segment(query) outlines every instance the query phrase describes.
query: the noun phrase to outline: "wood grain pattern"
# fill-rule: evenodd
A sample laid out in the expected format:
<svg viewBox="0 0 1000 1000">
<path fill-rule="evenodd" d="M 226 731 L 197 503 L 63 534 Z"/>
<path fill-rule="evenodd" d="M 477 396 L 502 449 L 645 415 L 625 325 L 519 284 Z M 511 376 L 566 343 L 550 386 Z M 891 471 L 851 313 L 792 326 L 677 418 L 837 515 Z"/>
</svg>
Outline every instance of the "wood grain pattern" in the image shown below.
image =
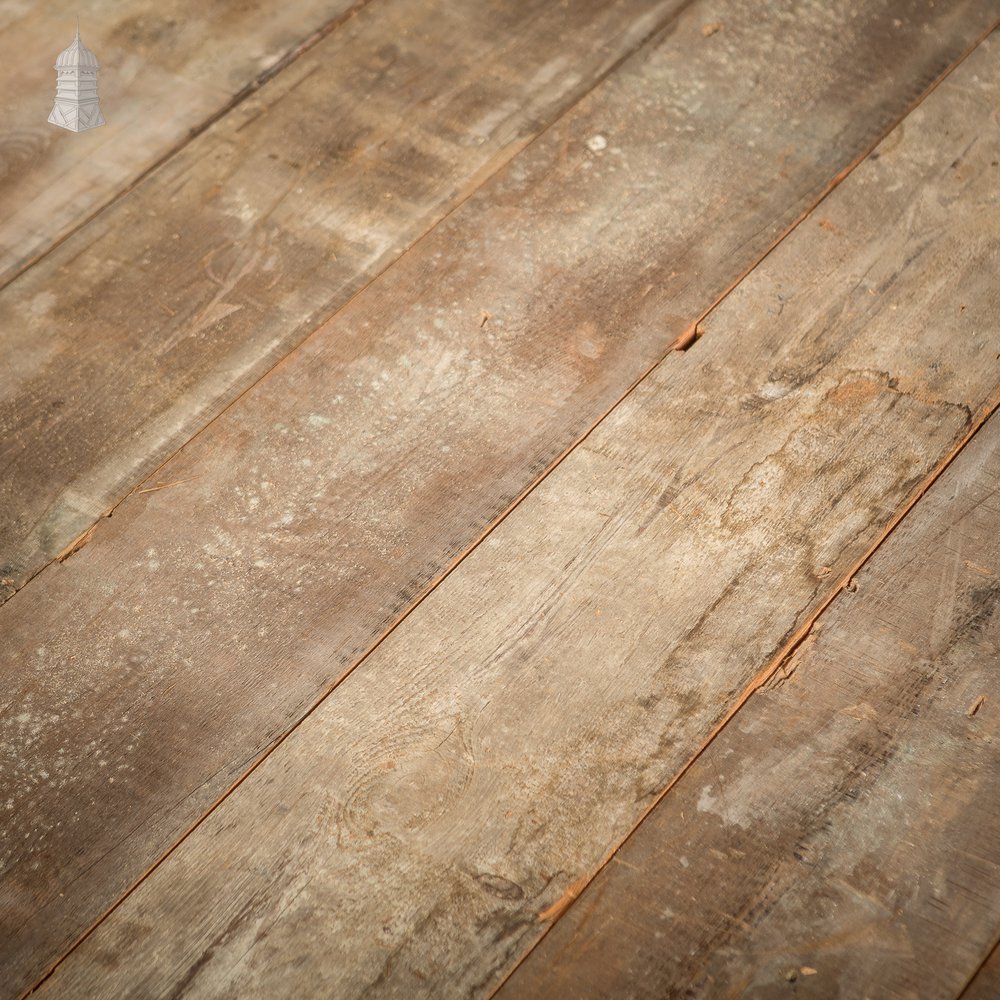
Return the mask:
<svg viewBox="0 0 1000 1000">
<path fill-rule="evenodd" d="M 291 5 L 229 2 L 208 4 L 184 0 L 47 0 L 43 3 L 26 0 L 0 7 L 0 63 L 4 68 L 0 141 L 0 288 L 212 119 L 281 68 L 317 32 L 328 31 L 357 5 L 353 0 L 298 0 Z M 101 66 L 99 88 L 107 126 L 76 136 L 46 123 L 55 91 L 54 61 L 72 40 L 79 15 L 84 42 L 96 53 Z"/>
<path fill-rule="evenodd" d="M 683 0 L 576 0 L 570 9 L 541 0 L 410 3 L 405 0 L 382 0 L 342 25 L 0 294 L 0 321 L 8 363 L 0 371 L 0 581 L 6 597 L 64 549 L 147 474 L 496 170 L 683 4 Z M 948 38 L 923 52 L 938 73 L 986 18 L 984 3 L 968 28 L 945 17 Z"/>
<path fill-rule="evenodd" d="M 704 334 L 688 352 L 670 356 L 193 832 L 55 972 L 40 995 L 97 997 L 182 991 L 188 996 L 348 995 L 461 996 L 485 991 L 539 934 L 540 922 L 634 823 L 751 681 L 852 568 L 928 474 L 997 400 L 994 330 L 998 313 L 995 171 L 983 136 L 1000 76 L 1000 49 L 986 43 L 786 241 L 706 319 Z M 335 663 L 343 641 L 336 619 L 352 592 L 337 589 L 358 556 L 283 530 L 281 510 L 308 524 L 295 497 L 257 490 L 268 547 L 217 521 L 213 549 L 188 526 L 157 548 L 156 559 L 188 567 L 198 610 L 165 600 L 138 544 L 141 524 L 189 493 L 152 493 L 142 512 L 74 556 L 113 581 L 115 560 L 131 568 L 135 590 L 111 588 L 78 612 L 103 651 L 158 650 L 147 664 L 113 668 L 109 682 L 129 705 L 163 697 L 175 725 L 212 734 L 199 759 L 222 769 L 243 720 L 233 666 L 257 659 L 255 681 L 276 700 L 289 696 L 316 662 Z M 144 709 L 125 724 L 104 726 L 99 751 L 118 767 L 113 793 L 94 768 L 76 778 L 73 801 L 96 797 L 135 824 L 140 810 L 119 804 L 143 772 L 144 805 L 176 802 L 178 784 L 145 777 L 153 739 L 173 776 L 188 763 L 171 755 L 166 725 L 150 726 Z M 23 623 L 50 634 L 42 616 L 67 605 L 63 580 L 54 576 Z M 119 610 L 139 602 L 167 617 L 121 641 Z M 72 697 L 88 703 L 97 668 L 80 656 Z M 239 602 L 258 634 L 231 633 L 227 609 Z M 50 647 L 47 656 L 80 651 L 82 634 L 71 620 L 69 646 Z M 312 500 L 329 514 L 347 498 L 334 491 Z M 168 661 L 158 636 L 186 629 Z M 248 566 L 240 581 L 220 573 L 223 558 Z M 290 443 L 286 463 L 321 454 L 313 442 L 303 452 Z M 185 654 L 213 681 L 194 695 L 199 673 L 183 667 Z M 359 529 L 374 498 L 368 495 L 350 509 Z M 141 845 L 137 835 L 114 849 L 118 858 Z M 261 578 L 249 569 L 258 554 L 269 561 Z M 256 475 L 272 476 L 260 448 Z M 207 524 L 207 495 L 196 517 Z"/>
<path fill-rule="evenodd" d="M 806 642 L 769 686 L 757 692 L 641 826 L 499 993 L 500 997 L 804 997 L 955 998 L 978 967 L 1000 924 L 1000 574 L 1000 419 L 993 417 L 845 590 L 822 615 Z"/>
<path fill-rule="evenodd" d="M 8 983 L 29 983 L 386 633 L 457 557 L 666 350 L 671 341 L 750 265 L 847 162 L 937 73 L 992 12 L 984 4 L 966 4 L 960 18 L 915 3 L 907 10 L 873 1 L 858 18 L 818 3 L 750 12 L 735 3 L 721 8 L 727 31 L 704 37 L 705 12 L 695 7 L 661 40 L 615 76 L 259 385 L 99 526 L 83 549 L 47 571 L 0 611 L 0 668 L 6 704 L 24 707 L 0 720 L 6 758 L 0 795 L 29 837 L 8 835 L 0 897 Z M 199 344 L 164 342 L 180 374 L 155 390 L 177 392 Z M 102 395 L 96 434 L 124 435 L 128 423 Z M 222 304 L 240 294 L 241 248 L 227 258 L 233 292 L 204 291 Z M 888 37 L 900 43 L 888 62 L 870 56 Z M 79 367 L 94 378 L 107 359 L 100 351 Z M 792 147 L 787 108 L 794 103 L 802 114 Z M 949 426 L 922 457 L 928 462 L 956 430 Z M 48 526 L 66 529 L 66 506 L 50 511 Z M 79 437 L 69 434 L 90 460 L 101 447 Z M 200 309 L 206 280 L 183 294 Z M 385 85 L 411 91 L 410 70 Z M 210 343 L 222 344 L 227 326 L 213 326 Z M 508 135 L 496 121 L 485 132 Z M 758 75 L 752 99 L 745 82 Z"/>
<path fill-rule="evenodd" d="M 994 1000 L 1000 993 L 1000 943 L 991 952 L 984 963 L 977 971 L 961 995 L 961 1000 Z"/>
</svg>

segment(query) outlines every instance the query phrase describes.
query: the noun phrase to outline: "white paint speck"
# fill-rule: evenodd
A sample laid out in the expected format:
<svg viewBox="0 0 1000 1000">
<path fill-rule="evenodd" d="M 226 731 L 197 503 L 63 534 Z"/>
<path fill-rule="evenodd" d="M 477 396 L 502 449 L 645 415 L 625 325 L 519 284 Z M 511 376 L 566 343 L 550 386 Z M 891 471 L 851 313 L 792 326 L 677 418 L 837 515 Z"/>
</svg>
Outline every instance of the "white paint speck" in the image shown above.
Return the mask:
<svg viewBox="0 0 1000 1000">
<path fill-rule="evenodd" d="M 711 794 L 713 785 L 709 784 L 702 789 L 697 806 L 699 812 L 712 811 L 716 803 L 715 797 Z"/>
<path fill-rule="evenodd" d="M 44 316 L 49 312 L 56 301 L 56 295 L 51 291 L 46 290 L 39 293 L 34 296 L 31 301 L 30 310 L 34 316 Z"/>
</svg>

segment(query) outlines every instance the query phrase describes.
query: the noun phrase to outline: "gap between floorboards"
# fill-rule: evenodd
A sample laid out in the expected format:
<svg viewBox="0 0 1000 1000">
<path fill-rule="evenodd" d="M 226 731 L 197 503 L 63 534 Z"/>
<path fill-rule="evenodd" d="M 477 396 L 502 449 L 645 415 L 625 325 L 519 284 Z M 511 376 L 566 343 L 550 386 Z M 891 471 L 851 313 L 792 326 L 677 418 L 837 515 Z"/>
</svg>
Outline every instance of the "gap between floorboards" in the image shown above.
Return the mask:
<svg viewBox="0 0 1000 1000">
<path fill-rule="evenodd" d="M 973 972 L 962 989 L 957 995 L 955 1000 L 963 1000 L 975 985 L 978 978 L 990 964 L 992 960 L 1000 959 L 1000 932 L 998 932 L 993 944 L 987 951 L 983 959 Z"/>
<path fill-rule="evenodd" d="M 138 481 L 63 549 L 55 556 L 42 564 L 19 586 L 0 596 L 0 606 L 12 599 L 53 563 L 63 561 L 84 547 L 91 539 L 95 527 L 104 519 L 112 516 L 119 506 L 135 494 L 144 491 L 140 488 L 147 484 L 192 441 L 196 439 L 239 402 L 276 368 L 302 349 L 325 325 L 347 308 L 372 285 L 418 247 L 420 243 L 434 232 L 514 159 L 530 146 L 544 136 L 609 77 L 619 69 L 624 62 L 648 47 L 656 45 L 663 34 L 669 31 L 673 23 L 681 17 L 688 8 L 699 0 L 687 0 L 672 10 L 665 20 L 657 25 L 631 48 L 625 51 L 611 64 L 594 78 L 589 86 L 538 132 L 522 142 L 512 144 L 509 156 L 497 165 L 494 170 L 480 178 L 478 183 L 465 192 L 442 216 L 381 270 L 373 275 L 352 295 L 316 324 L 310 332 L 265 370 L 216 414 L 181 443 L 147 474 Z M 474 540 L 466 551 L 438 577 L 431 581 L 426 591 L 417 597 L 416 604 L 439 584 L 455 565 L 477 546 L 492 529 L 566 457 L 633 389 L 662 361 L 662 357 L 632 383 L 621 397 L 586 431 L 584 435 L 557 458 L 550 467 L 542 472 L 524 491 L 485 533 Z M 175 155 L 195 136 L 194 132 L 187 140 L 177 146 L 148 169 L 127 188 L 110 200 L 46 251 L 28 266 L 32 266 L 54 249 L 58 245 L 84 225 L 127 194 L 145 177 Z M 305 42 L 280 67 L 285 67 L 345 21 L 373 0 L 359 0 L 358 4 L 343 14 L 320 33 L 310 37 L 308 47 Z M 705 311 L 706 315 L 752 270 L 814 209 L 815 205 L 801 215 L 767 250 L 764 254 Z M 958 65 L 965 59 L 982 40 L 980 38 L 919 97 L 914 107 Z M 833 184 L 818 196 L 817 203 L 827 196 L 830 190 L 868 154 L 870 148 L 836 178 Z M 199 131 L 198 135 L 238 104 L 235 100 L 231 105 L 210 120 Z M 242 100 L 261 86 L 266 78 L 252 84 L 240 98 Z M 409 613 L 416 603 L 403 613 L 399 620 L 391 625 L 388 631 L 392 631 Z M 370 654 L 371 648 L 359 659 L 358 664 Z M 982 37 L 986 37 L 998 25 L 994 25 Z M 898 124 L 897 120 L 886 132 L 890 131 Z M 276 73 L 276 68 L 267 79 Z"/>
</svg>

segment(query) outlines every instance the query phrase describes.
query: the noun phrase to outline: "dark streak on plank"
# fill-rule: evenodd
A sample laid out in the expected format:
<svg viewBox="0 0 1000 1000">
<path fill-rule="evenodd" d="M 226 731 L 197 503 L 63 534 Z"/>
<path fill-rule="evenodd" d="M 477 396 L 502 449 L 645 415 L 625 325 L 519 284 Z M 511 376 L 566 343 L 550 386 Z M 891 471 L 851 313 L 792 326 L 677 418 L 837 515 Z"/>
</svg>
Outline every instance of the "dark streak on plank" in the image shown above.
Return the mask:
<svg viewBox="0 0 1000 1000">
<path fill-rule="evenodd" d="M 997 399 L 992 331 L 1000 311 L 994 219 L 986 210 L 996 183 L 982 126 L 1000 79 L 996 46 L 987 43 L 823 204 L 823 219 L 802 225 L 709 317 L 697 348 L 666 360 L 226 799 L 57 970 L 44 989 L 53 997 L 97 996 L 179 982 L 210 995 L 336 992 L 414 997 L 476 994 L 496 983 L 599 861 L 661 792 L 760 670 L 802 626 Z M 92 640 L 116 664 L 132 649 L 156 656 L 99 681 L 139 705 L 140 736 L 131 721 L 101 730 L 101 753 L 122 763 L 124 789 L 109 790 L 96 769 L 78 773 L 71 802 L 94 797 L 136 820 L 126 791 L 141 784 L 145 809 L 159 796 L 175 830 L 233 760 L 248 760 L 246 730 L 263 743 L 316 679 L 359 653 L 343 622 L 386 620 L 357 539 L 384 545 L 395 570 L 434 534 L 447 542 L 462 510 L 483 510 L 472 492 L 456 507 L 445 484 L 486 483 L 510 448 L 533 400 L 498 359 L 442 366 L 446 391 L 429 375 L 442 353 L 434 317 L 473 340 L 502 320 L 496 343 L 543 352 L 489 285 L 461 280 L 460 263 L 435 266 L 451 240 L 478 264 L 471 237 L 499 206 L 512 219 L 551 190 L 525 191 L 528 167 L 558 156 L 565 135 L 558 130 L 489 191 L 493 208 L 472 207 L 395 270 L 378 304 L 358 299 L 330 345 L 312 344 L 218 423 L 219 433 L 179 456 L 171 477 L 203 471 L 192 487 L 151 495 L 67 564 L 69 577 L 11 601 L 34 642 L 87 579 L 104 589 L 74 613 L 73 633 L 45 655 L 52 661 L 80 648 L 80 622 L 100 621 Z M 324 363 L 367 321 L 389 330 L 384 308 L 414 341 L 400 360 L 388 340 L 373 360 L 369 339 L 345 381 L 383 395 L 371 447 L 349 414 L 329 432 L 289 418 L 290 381 L 311 401 L 328 375 Z M 624 328 L 580 298 L 577 345 L 604 344 L 607 363 Z M 651 54 L 633 78 L 623 72 L 610 83 L 610 93 L 667 92 Z M 100 707 L 95 656 L 58 696 Z M 570 227 L 535 208 L 530 233 L 551 229 L 573 253 L 571 277 L 583 270 Z M 206 478 L 239 487 L 244 521 L 216 508 L 224 488 L 205 489 Z M 609 225 L 601 236 L 602 263 L 619 280 L 626 269 Z M 121 638 L 125 608 L 154 607 L 160 620 Z M 344 488 L 340 465 L 348 456 L 379 489 Z M 111 848 L 116 858 L 155 850 L 155 830 Z M 322 466 L 324 489 L 283 472 L 305 459 Z M 212 735 L 193 767 L 178 726 Z M 538 395 L 560 388 L 541 363 L 528 369 Z M 160 560 L 188 570 L 191 596 L 179 597 L 177 573 L 159 574 Z M 413 443 L 396 436 L 423 404 L 434 408 L 435 422 L 412 421 Z M 701 24 L 692 18 L 669 44 L 689 47 Z M 589 104 L 577 136 L 594 135 L 597 112 Z M 170 780 L 144 762 L 154 744 Z M 575 187 L 588 222 L 596 203 Z M 519 262 L 532 241 L 516 227 Z M 68 797 L 46 802 L 47 814 L 64 812 Z M 539 287 L 542 318 L 554 284 Z M 474 371 L 458 392 L 446 380 Z M 198 789 L 178 808 L 183 783 Z M 101 835 L 88 817 L 86 840 Z"/>
</svg>

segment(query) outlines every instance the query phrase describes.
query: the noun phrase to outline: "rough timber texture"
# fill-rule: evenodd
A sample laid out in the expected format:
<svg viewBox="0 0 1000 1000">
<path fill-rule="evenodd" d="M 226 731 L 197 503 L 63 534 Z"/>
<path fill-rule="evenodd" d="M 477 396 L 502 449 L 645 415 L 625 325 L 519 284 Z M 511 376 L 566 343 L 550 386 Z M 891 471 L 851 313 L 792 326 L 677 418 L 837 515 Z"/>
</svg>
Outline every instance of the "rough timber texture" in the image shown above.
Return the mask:
<svg viewBox="0 0 1000 1000">
<path fill-rule="evenodd" d="M 134 495 L 65 563 L 51 567 L 0 611 L 2 690 L 19 711 L 0 718 L 0 744 L 7 754 L 0 789 L 19 830 L 5 838 L 0 906 L 8 931 L 0 937 L 10 985 L 30 982 L 402 616 L 508 505 L 606 410 L 712 299 L 729 286 L 826 183 L 983 26 L 985 6 L 967 4 L 960 19 L 916 5 L 898 27 L 880 2 L 841 18 L 818 2 L 744 15 L 740 4 L 710 8 L 728 27 L 706 37 L 707 9 L 695 8 L 665 37 L 602 87 L 173 460 L 157 478 L 169 488 Z M 932 379 L 919 365 L 906 379 L 931 379 L 927 437 L 887 455 L 886 497 L 853 514 L 839 534 L 873 530 L 965 425 L 962 404 L 935 406 L 938 381 L 945 399 L 980 401 L 989 371 L 963 340 Z M 241 267 L 266 267 L 274 244 L 211 263 L 216 308 L 239 295 Z M 858 389 L 874 420 L 897 397 L 874 376 Z M 93 402 L 109 408 L 95 426 L 111 440 L 128 422 L 102 389 Z M 678 384 L 676 412 L 692 419 L 711 405 Z M 162 345 L 183 372 L 198 353 L 197 340 Z M 790 375 L 775 369 L 775 396 L 786 394 L 809 369 L 790 361 Z M 936 166 L 920 162 L 883 169 L 913 184 Z M 735 332 L 711 353 L 724 368 L 742 340 Z M 834 233 L 809 225 L 825 253 L 846 245 Z M 76 365 L 97 379 L 99 354 L 81 352 Z M 901 206 L 889 194 L 882 223 L 895 227 Z M 182 293 L 170 284 L 156 291 L 180 308 Z M 198 284 L 186 290 L 187 300 L 209 310 Z M 942 276 L 964 267 L 967 254 L 942 263 Z M 215 325 L 203 343 L 223 343 L 228 327 Z M 931 309 L 938 284 L 913 296 Z M 348 52 L 370 52 L 345 29 L 331 37 L 357 41 Z M 408 70 L 383 102 L 414 83 Z M 878 229 L 877 255 L 897 245 Z M 969 313 L 948 321 L 978 322 L 972 295 Z M 924 355 L 910 346 L 903 367 Z M 219 159 L 237 156 L 220 141 Z M 750 391 L 739 383 L 710 390 Z M 878 44 L 892 57 L 872 59 Z M 758 79 L 751 101 L 745 81 Z"/>
<path fill-rule="evenodd" d="M 0 320 L 14 364 L 0 371 L 0 578 L 9 593 L 83 533 L 136 483 L 572 101 L 602 72 L 680 4 L 680 0 L 585 0 L 568 10 L 547 0 L 516 3 L 380 0 L 349 21 L 0 296 Z M 515 493 L 607 407 L 725 288 L 998 17 L 994 0 L 931 5 L 929 0 L 870 0 L 851 8 L 819 2 L 757 6 L 713 2 L 690 7 L 672 35 L 634 60 L 631 69 L 573 114 L 478 204 L 382 290 L 382 302 L 367 298 L 367 326 L 334 350 L 382 356 L 387 373 L 422 334 L 438 343 L 437 371 L 420 374 L 430 393 L 452 394 L 458 365 L 466 362 L 462 386 L 487 372 L 473 407 L 477 427 L 496 405 L 494 389 L 514 412 L 512 475 L 491 496 Z M 318 397 L 344 400 L 341 366 Z M 517 379 L 540 386 L 536 395 L 507 402 Z M 421 315 L 405 307 L 416 283 L 424 289 Z M 726 28 L 705 36 L 705 21 L 722 21 Z M 486 366 L 512 365 L 507 380 Z M 435 438 L 448 421 L 433 421 Z"/>
<path fill-rule="evenodd" d="M 534 939 L 562 895 L 616 844 L 748 685 L 829 594 L 996 396 L 996 173 L 985 134 L 1000 76 L 996 45 L 978 51 L 866 162 L 706 320 L 704 337 L 657 368 L 57 969 L 41 996 L 102 997 L 183 991 L 190 997 L 301 995 L 461 996 L 483 992 Z M 25 725 L 74 705 L 83 717 L 40 731 L 33 767 L 55 760 L 57 742 L 95 732 L 92 752 L 114 772 L 74 760 L 72 788 L 17 804 L 37 830 L 81 801 L 76 839 L 111 852 L 102 864 L 128 868 L 194 805 L 256 751 L 241 729 L 269 737 L 247 691 L 270 698 L 272 715 L 353 654 L 340 618 L 369 574 L 353 580 L 365 544 L 381 544 L 402 565 L 413 501 L 435 469 L 411 451 L 370 463 L 379 487 L 352 503 L 338 480 L 298 493 L 281 470 L 323 460 L 323 421 L 357 463 L 370 461 L 364 441 L 337 427 L 334 405 L 289 423 L 280 376 L 255 403 L 278 426 L 256 441 L 245 462 L 242 523 L 215 508 L 222 491 L 205 479 L 239 464 L 221 443 L 252 434 L 250 405 L 219 422 L 219 445 L 192 447 L 171 475 L 203 478 L 125 506 L 126 517 L 47 582 L 14 598 L 22 620 L 7 622 L 18 644 L 47 642 L 24 682 L 38 693 Z M 359 358 L 353 375 L 390 414 L 394 379 L 388 356 Z M 433 445 L 459 452 L 469 478 L 476 478 L 482 439 L 443 435 L 450 413 L 435 393 L 440 413 Z M 428 295 L 403 319 L 414 337 L 457 322 Z M 580 316 L 570 327 L 578 345 L 595 344 L 608 318 L 579 303 L 583 279 L 573 284 Z M 474 303 L 504 317 L 495 342 L 524 328 L 496 301 L 477 297 L 462 304 L 474 326 Z M 524 390 L 488 409 L 506 440 Z M 407 462 L 414 476 L 391 494 L 401 511 L 391 515 L 377 492 Z M 348 504 L 354 534 L 315 533 Z M 118 843 L 103 838 L 85 803 L 97 796 Z M 447 493 L 439 482 L 434 529 L 454 527 Z M 74 669 L 51 694 L 41 681 L 76 653 Z M 198 739 L 202 788 L 179 801 L 195 777 L 189 746 Z M 68 593 L 87 594 L 90 579 L 99 592 L 67 620 Z M 121 722 L 97 692 L 106 683 L 129 717 Z M 428 264 L 440 301 L 451 301 L 447 275 Z M 496 379 L 497 365 L 471 368 L 467 355 L 454 369 Z M 114 884 L 99 864 L 81 885 Z M 603 264 L 622 275 L 611 239 Z M 379 534 L 365 526 L 373 508 L 385 519 Z M 400 364 L 423 370 L 417 345 Z M 537 231 L 556 225 L 538 208 Z M 573 275 L 591 276 L 575 256 Z"/>
<path fill-rule="evenodd" d="M 377 1 L 324 39 L 0 295 L 0 323 L 11 364 L 0 370 L 0 581 L 7 594 L 62 551 L 130 488 L 394 259 L 683 4 L 681 0 L 581 0 L 568 9 L 547 0 Z M 919 44 L 921 73 L 936 73 L 970 38 L 981 13 L 968 26 L 950 25 L 947 39 Z"/>
<path fill-rule="evenodd" d="M 658 806 L 501 990 L 501 1000 L 523 997 L 748 998 L 802 997 L 955 998 L 976 970 L 1000 926 L 1000 553 L 1000 418 L 994 415 L 864 569 L 823 614 L 795 658 L 756 694 Z"/>
<path fill-rule="evenodd" d="M 981 967 L 961 995 L 961 1000 L 995 1000 L 1000 994 L 1000 944 L 997 944 Z"/>
<path fill-rule="evenodd" d="M 361 0 L 296 0 L 295 5 L 235 2 L 205 4 L 196 0 L 44 0 L 20 0 L 0 5 L 0 61 L 4 75 L 0 137 L 0 286 L 112 199 L 190 135 L 275 71 L 318 31 L 330 29 Z M 54 58 L 72 41 L 79 15 L 83 39 L 100 60 L 99 91 L 107 124 L 92 133 L 70 135 L 46 122 L 55 94 Z"/>
</svg>

